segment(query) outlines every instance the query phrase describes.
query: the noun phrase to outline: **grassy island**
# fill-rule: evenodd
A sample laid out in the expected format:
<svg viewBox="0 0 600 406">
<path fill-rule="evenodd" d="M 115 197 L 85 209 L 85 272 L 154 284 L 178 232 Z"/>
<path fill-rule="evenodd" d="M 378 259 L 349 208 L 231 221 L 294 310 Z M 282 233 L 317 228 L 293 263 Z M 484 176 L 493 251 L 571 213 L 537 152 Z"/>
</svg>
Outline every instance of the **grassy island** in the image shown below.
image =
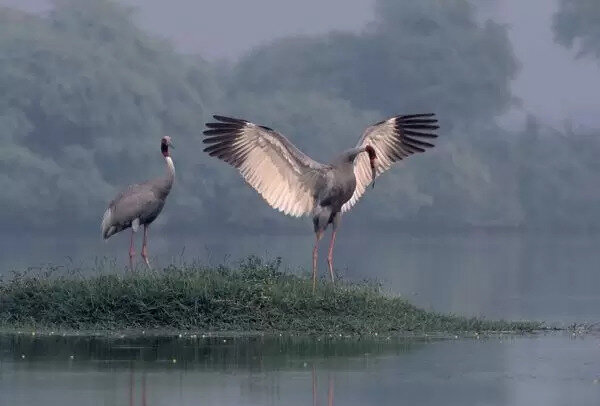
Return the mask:
<svg viewBox="0 0 600 406">
<path fill-rule="evenodd" d="M 342 281 L 333 284 L 322 281 L 313 295 L 311 279 L 281 271 L 281 260 L 266 261 L 251 257 L 232 267 L 227 266 L 211 267 L 193 265 L 171 266 L 155 271 L 118 272 L 106 270 L 91 272 L 78 272 L 68 271 L 16 273 L 0 282 L 0 327 L 7 329 L 22 327 L 113 331 L 128 329 L 173 329 L 211 332 L 215 331 L 314 334 L 331 333 L 358 334 L 389 333 L 442 333 L 510 331 L 514 332 L 533 331 L 542 327 L 538 322 L 495 321 L 440 314 L 419 309 L 402 298 L 385 295 L 377 284 Z"/>
</svg>

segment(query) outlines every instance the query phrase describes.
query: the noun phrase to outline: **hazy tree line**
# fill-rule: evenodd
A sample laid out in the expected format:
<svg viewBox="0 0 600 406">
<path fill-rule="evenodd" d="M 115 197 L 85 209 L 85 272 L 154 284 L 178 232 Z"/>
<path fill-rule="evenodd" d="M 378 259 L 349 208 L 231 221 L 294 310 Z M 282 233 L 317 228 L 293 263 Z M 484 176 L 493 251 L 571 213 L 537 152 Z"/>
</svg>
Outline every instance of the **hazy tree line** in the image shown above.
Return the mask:
<svg viewBox="0 0 600 406">
<path fill-rule="evenodd" d="M 198 57 L 178 54 L 171 45 L 135 27 L 131 11 L 107 0 L 90 1 L 60 0 L 48 15 L 32 15 L 0 7 L 0 222 L 3 231 L 49 231 L 59 228 L 74 235 L 95 232 L 107 202 L 122 185 L 163 174 L 158 138 L 165 134 L 172 135 L 176 147 L 173 153 L 177 169 L 177 183 L 162 219 L 169 228 L 191 232 L 222 226 L 229 229 L 260 230 L 306 229 L 306 225 L 274 214 L 231 168 L 204 155 L 201 144 L 203 123 L 215 112 L 245 117 L 280 130 L 312 157 L 324 161 L 343 149 L 354 145 L 366 125 L 401 112 L 437 112 L 442 125 L 438 147 L 403 164 L 383 177 L 356 208 L 355 222 L 370 221 L 381 227 L 411 226 L 446 227 L 490 226 L 536 228 L 600 227 L 600 191 L 595 184 L 600 170 L 598 132 L 585 134 L 545 127 L 543 117 L 528 117 L 521 131 L 507 131 L 498 125 L 495 118 L 519 102 L 511 95 L 510 82 L 518 73 L 518 65 L 504 27 L 493 22 L 478 23 L 474 7 L 467 1 L 422 0 L 417 2 L 376 1 L 375 20 L 359 33 L 335 32 L 320 36 L 285 38 L 251 50 L 236 63 L 211 64 Z M 600 10 L 594 1 L 564 0 L 553 24 L 558 42 L 571 47 L 578 40 L 580 53 L 600 58 L 600 37 L 595 23 L 600 17 Z"/>
</svg>

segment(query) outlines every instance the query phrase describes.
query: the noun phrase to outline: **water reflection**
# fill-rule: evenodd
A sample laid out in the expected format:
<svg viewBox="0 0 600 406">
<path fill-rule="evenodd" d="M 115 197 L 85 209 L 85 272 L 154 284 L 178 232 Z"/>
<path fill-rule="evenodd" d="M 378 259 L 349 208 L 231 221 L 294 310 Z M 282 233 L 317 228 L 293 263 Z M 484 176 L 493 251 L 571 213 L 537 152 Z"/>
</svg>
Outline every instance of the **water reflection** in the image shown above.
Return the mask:
<svg viewBox="0 0 600 406">
<path fill-rule="evenodd" d="M 129 391 L 128 396 L 129 402 L 129 406 L 136 406 L 136 401 L 135 403 L 137 388 L 136 383 L 137 383 L 135 371 L 133 363 L 130 368 L 129 383 Z M 146 372 L 142 370 L 141 375 L 141 381 L 139 390 L 141 399 L 139 404 L 142 406 L 148 406 L 147 400 L 146 379 Z"/>
<path fill-rule="evenodd" d="M 591 356 L 597 353 L 600 337 L 592 335 L 574 338 L 563 334 L 519 337 L 508 336 L 485 339 L 416 340 L 402 339 L 350 339 L 323 336 L 320 340 L 295 337 L 141 337 L 103 338 L 41 336 L 28 334 L 0 336 L 0 405 L 71 405 L 194 405 L 203 404 L 236 405 L 340 405 L 390 404 L 449 405 L 480 404 L 495 405 L 518 404 L 599 404 L 600 389 L 594 382 L 599 379 L 600 358 Z"/>
<path fill-rule="evenodd" d="M 313 365 L 312 374 L 312 388 L 313 402 L 313 406 L 319 405 L 318 399 L 317 382 L 317 376 L 316 369 Z M 334 406 L 334 381 L 332 376 L 328 376 L 328 383 L 327 402 L 327 406 Z"/>
<path fill-rule="evenodd" d="M 128 406 L 147 406 L 153 403 L 148 399 L 146 379 L 147 375 L 146 370 L 137 371 L 132 363 L 129 370 L 128 401 Z M 316 366 L 313 365 L 311 374 L 312 380 L 312 405 L 317 406 L 322 405 L 321 399 L 323 394 L 318 383 L 326 384 L 327 394 L 327 406 L 334 406 L 334 378 L 329 372 L 325 378 L 317 372 Z M 139 402 L 135 401 L 139 398 Z"/>
<path fill-rule="evenodd" d="M 98 337 L 23 334 L 0 334 L 0 361 L 21 361 L 25 359 L 27 363 L 60 364 L 68 361 L 70 368 L 85 362 L 100 369 L 132 366 L 148 370 L 165 368 L 189 370 L 208 369 L 226 372 L 243 370 L 260 372 L 266 369 L 289 369 L 306 368 L 316 359 L 324 358 L 335 364 L 347 360 L 363 359 L 367 366 L 370 358 L 387 354 L 401 354 L 419 350 L 432 340 L 425 338 L 413 339 L 393 337 L 379 339 L 359 338 L 344 338 L 329 336 L 315 338 L 290 336 L 284 337 L 225 337 L 194 335 L 148 336 Z"/>
</svg>

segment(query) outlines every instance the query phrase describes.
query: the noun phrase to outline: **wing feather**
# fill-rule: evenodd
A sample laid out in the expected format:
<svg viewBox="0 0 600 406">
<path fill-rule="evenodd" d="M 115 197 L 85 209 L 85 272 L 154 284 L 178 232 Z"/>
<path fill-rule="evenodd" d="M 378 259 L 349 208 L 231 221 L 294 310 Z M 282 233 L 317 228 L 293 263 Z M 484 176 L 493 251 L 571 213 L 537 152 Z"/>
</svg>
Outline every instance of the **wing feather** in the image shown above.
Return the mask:
<svg viewBox="0 0 600 406">
<path fill-rule="evenodd" d="M 396 162 L 416 153 L 423 153 L 427 148 L 431 148 L 435 145 L 423 140 L 437 138 L 437 134 L 430 132 L 439 128 L 437 120 L 434 113 L 395 116 L 380 122 L 366 129 L 356 147 L 362 147 L 369 145 L 373 147 L 377 156 L 375 167 L 375 178 L 386 171 Z M 342 212 L 346 212 L 356 204 L 372 180 L 372 174 L 368 154 L 361 154 L 355 159 L 354 170 L 356 178 L 356 187 L 352 197 L 342 207 Z"/>
<path fill-rule="evenodd" d="M 248 184 L 254 188 L 271 207 L 295 217 L 310 214 L 313 210 L 318 187 L 328 166 L 318 163 L 303 153 L 281 134 L 268 127 L 262 126 L 240 119 L 216 115 L 213 118 L 219 122 L 206 123 L 204 143 L 209 145 L 203 150 L 210 155 L 224 161 L 237 168 Z"/>
</svg>

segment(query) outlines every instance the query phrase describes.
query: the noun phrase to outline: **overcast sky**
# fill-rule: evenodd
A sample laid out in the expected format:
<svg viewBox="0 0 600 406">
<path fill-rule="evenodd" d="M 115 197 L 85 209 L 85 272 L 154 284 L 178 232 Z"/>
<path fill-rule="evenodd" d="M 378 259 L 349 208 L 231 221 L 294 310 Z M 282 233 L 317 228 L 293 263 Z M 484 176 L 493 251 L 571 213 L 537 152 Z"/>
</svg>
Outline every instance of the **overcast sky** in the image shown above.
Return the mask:
<svg viewBox="0 0 600 406">
<path fill-rule="evenodd" d="M 600 95 L 597 91 L 598 87 L 589 85 L 598 82 L 600 75 L 600 67 L 596 62 L 585 59 L 574 60 L 575 52 L 556 45 L 553 41 L 552 24 L 552 16 L 556 8 L 557 1 L 549 0 L 515 0 L 489 1 L 481 0 L 491 4 L 486 11 L 494 20 L 508 24 L 511 41 L 516 54 L 522 65 L 518 78 L 513 84 L 514 93 L 522 99 L 524 109 L 539 116 L 545 121 L 559 126 L 566 117 L 572 120 L 574 124 L 586 127 L 600 126 L 598 111 L 600 104 Z"/>
<path fill-rule="evenodd" d="M 200 54 L 210 60 L 222 58 L 235 58 L 257 45 L 288 35 L 324 33 L 333 30 L 361 30 L 373 17 L 373 0 L 305 0 L 301 2 L 278 0 L 255 0 L 251 1 L 227 0 L 121 0 L 121 2 L 138 8 L 139 23 L 148 30 L 170 39 L 183 51 Z M 513 111 L 503 122 L 510 123 L 516 122 L 520 128 L 523 111 L 533 113 L 549 124 L 560 127 L 566 118 L 571 119 L 576 126 L 600 127 L 600 118 L 596 110 L 600 103 L 600 95 L 591 83 L 598 83 L 600 68 L 596 62 L 573 59 L 574 52 L 555 45 L 551 29 L 551 19 L 557 3 L 552 0 L 478 0 L 482 18 L 490 18 L 508 25 L 512 43 L 522 68 L 513 86 L 515 94 L 523 100 L 522 112 Z M 48 8 L 49 0 L 0 0 L 0 4 L 15 6 L 31 10 Z"/>
</svg>

